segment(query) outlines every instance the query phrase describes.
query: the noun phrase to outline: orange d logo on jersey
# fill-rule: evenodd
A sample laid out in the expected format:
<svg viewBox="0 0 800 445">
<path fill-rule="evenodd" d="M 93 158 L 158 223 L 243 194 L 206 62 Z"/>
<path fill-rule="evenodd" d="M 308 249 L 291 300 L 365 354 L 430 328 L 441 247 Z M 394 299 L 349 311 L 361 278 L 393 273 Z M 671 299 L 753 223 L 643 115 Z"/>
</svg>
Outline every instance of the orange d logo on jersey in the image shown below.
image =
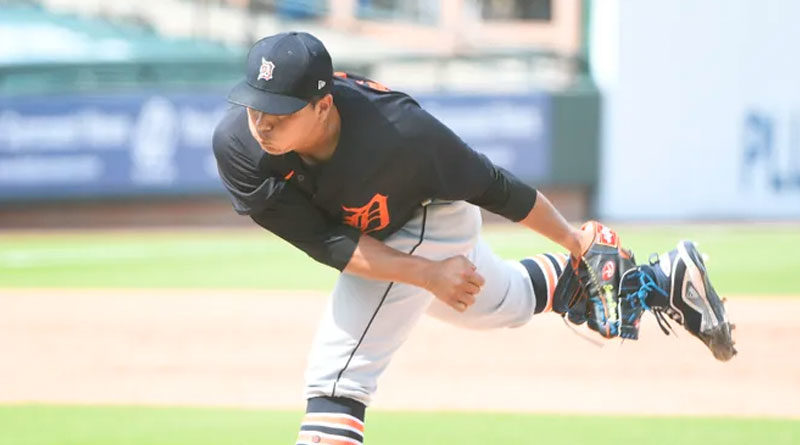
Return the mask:
<svg viewBox="0 0 800 445">
<path fill-rule="evenodd" d="M 365 206 L 352 208 L 341 206 L 345 213 L 343 220 L 344 223 L 358 229 L 363 233 L 367 233 L 380 230 L 388 226 L 390 222 L 390 217 L 387 202 L 387 196 L 378 193 L 374 195 Z"/>
</svg>

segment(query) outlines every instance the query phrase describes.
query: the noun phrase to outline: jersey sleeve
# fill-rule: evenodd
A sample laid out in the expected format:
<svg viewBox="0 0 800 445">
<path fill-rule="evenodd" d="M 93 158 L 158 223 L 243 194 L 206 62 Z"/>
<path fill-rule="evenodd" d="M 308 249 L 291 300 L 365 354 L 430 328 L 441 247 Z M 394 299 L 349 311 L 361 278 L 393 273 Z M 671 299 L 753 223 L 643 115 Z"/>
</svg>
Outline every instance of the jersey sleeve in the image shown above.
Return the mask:
<svg viewBox="0 0 800 445">
<path fill-rule="evenodd" d="M 400 132 L 410 134 L 410 139 L 420 152 L 420 156 L 427 164 L 430 185 L 435 198 L 451 200 L 465 200 L 516 222 L 525 218 L 535 204 L 537 193 L 535 189 L 521 181 L 511 173 L 495 165 L 484 155 L 475 151 L 470 147 L 445 125 L 421 108 L 409 110 L 413 117 Z"/>
<path fill-rule="evenodd" d="M 278 183 L 270 178 L 272 174 L 267 155 L 260 148 L 254 140 L 245 138 L 248 134 L 246 119 L 243 115 L 244 111 L 231 108 L 213 131 L 212 146 L 220 179 L 231 198 L 234 209 L 239 214 L 244 215 L 259 211 L 267 202 Z"/>
<path fill-rule="evenodd" d="M 221 180 L 231 196 L 234 208 L 239 214 L 248 215 L 259 225 L 300 249 L 317 261 L 340 270 L 345 268 L 354 252 L 361 233 L 356 229 L 328 219 L 324 213 L 311 202 L 307 195 L 287 182 L 281 177 L 272 173 L 266 164 L 268 160 L 258 147 L 253 148 L 236 137 L 236 132 L 230 132 L 223 121 L 214 132 L 213 147 Z"/>
<path fill-rule="evenodd" d="M 303 251 L 317 261 L 342 271 L 348 264 L 356 248 L 361 233 L 352 227 L 328 220 L 317 207 L 310 202 L 303 193 L 291 185 L 284 182 L 282 187 L 278 187 L 271 196 L 268 204 L 259 211 L 249 215 L 255 222 Z"/>
</svg>

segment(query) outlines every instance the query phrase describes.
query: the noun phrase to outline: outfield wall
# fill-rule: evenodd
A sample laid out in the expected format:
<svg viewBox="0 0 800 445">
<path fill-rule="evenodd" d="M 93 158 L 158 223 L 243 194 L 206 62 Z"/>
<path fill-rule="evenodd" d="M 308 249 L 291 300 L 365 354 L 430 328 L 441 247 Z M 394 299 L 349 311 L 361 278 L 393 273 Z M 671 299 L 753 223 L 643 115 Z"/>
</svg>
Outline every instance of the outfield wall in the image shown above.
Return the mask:
<svg viewBox="0 0 800 445">
<path fill-rule="evenodd" d="M 594 73 L 604 97 L 604 116 L 599 203 L 602 217 L 619 219 L 746 218 L 799 218 L 800 212 L 800 60 L 794 55 L 799 36 L 800 3 L 780 0 L 659 1 L 655 0 L 594 2 L 592 62 Z"/>
<path fill-rule="evenodd" d="M 29 95 L 7 97 L 0 100 L 0 203 L 39 200 L 148 196 L 165 194 L 177 196 L 219 194 L 223 193 L 211 147 L 213 129 L 228 107 L 223 88 L 216 91 L 179 92 L 145 91 L 125 93 L 70 94 L 53 96 Z M 551 96 L 543 93 L 514 95 L 428 95 L 418 97 L 421 103 L 452 128 L 475 149 L 529 183 L 540 184 L 559 180 L 552 167 L 560 161 L 553 158 Z M 596 151 L 596 111 L 594 131 L 585 150 Z M 593 171 L 589 169 L 583 182 L 594 183 Z"/>
</svg>

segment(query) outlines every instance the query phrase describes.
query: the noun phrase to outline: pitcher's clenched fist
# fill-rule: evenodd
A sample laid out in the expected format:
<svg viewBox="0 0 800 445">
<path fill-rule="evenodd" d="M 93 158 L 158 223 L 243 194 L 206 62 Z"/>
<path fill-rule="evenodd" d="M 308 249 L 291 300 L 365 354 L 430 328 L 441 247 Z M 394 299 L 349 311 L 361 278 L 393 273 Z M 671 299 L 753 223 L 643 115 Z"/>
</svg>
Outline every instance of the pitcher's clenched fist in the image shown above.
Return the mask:
<svg viewBox="0 0 800 445">
<path fill-rule="evenodd" d="M 459 255 L 440 261 L 433 262 L 428 271 L 424 287 L 438 298 L 457 311 L 463 312 L 475 302 L 475 297 L 485 282 L 484 278 L 476 271 L 476 267 L 464 256 Z"/>
</svg>

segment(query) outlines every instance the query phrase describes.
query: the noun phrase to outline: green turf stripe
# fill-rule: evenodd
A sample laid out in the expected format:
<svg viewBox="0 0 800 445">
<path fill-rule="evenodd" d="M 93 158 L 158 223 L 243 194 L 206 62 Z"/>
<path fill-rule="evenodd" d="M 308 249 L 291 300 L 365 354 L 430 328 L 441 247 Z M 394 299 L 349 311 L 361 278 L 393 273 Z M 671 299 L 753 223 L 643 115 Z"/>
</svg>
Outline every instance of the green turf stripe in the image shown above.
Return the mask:
<svg viewBox="0 0 800 445">
<path fill-rule="evenodd" d="M 315 263 L 303 253 L 264 231 L 255 229 L 250 231 L 213 231 L 191 230 L 172 232 L 100 232 L 21 234 L 10 233 L 0 234 L 0 287 L 183 288 L 233 288 L 330 290 L 337 271 Z M 800 296 L 800 281 L 793 278 L 800 266 L 800 256 L 778 253 L 800 251 L 800 226 L 712 226 L 623 226 L 618 227 L 624 244 L 634 249 L 640 263 L 646 261 L 649 253 L 672 249 L 681 237 L 700 241 L 701 250 L 710 254 L 709 270 L 717 290 L 724 295 L 775 295 Z M 559 247 L 530 231 L 517 226 L 492 226 L 485 231 L 485 237 L 498 255 L 510 259 L 518 259 L 549 251 L 562 251 Z"/>
<path fill-rule="evenodd" d="M 376 410 L 367 414 L 367 443 L 384 445 L 501 444 L 578 444 L 617 445 L 629 443 L 699 445 L 722 444 L 796 444 L 800 436 L 800 421 L 783 419 L 663 417 L 628 417 L 548 415 L 521 415 L 486 413 L 424 413 L 388 412 Z M 292 444 L 302 412 L 227 409 L 24 405 L 20 406 L 0 406 L 0 443 L 19 445 L 149 445 Z"/>
</svg>

